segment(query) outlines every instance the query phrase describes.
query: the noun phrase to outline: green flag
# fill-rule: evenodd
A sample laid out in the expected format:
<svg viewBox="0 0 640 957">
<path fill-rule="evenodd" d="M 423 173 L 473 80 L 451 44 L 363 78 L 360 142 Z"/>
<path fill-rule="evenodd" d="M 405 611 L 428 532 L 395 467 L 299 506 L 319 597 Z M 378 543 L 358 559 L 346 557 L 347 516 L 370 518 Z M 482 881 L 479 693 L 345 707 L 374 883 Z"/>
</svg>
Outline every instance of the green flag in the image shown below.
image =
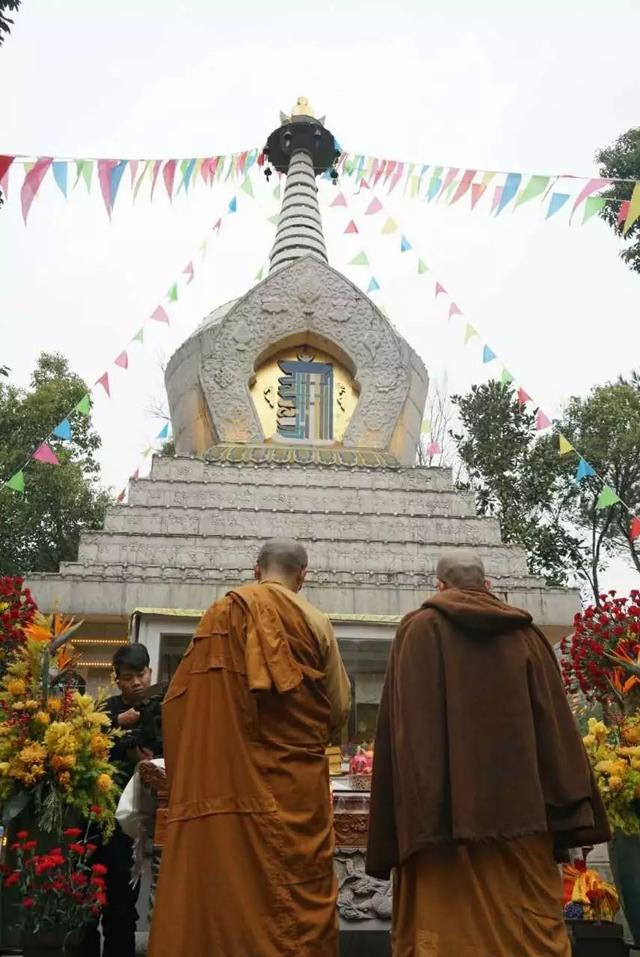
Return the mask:
<svg viewBox="0 0 640 957">
<path fill-rule="evenodd" d="M 507 369 L 503 369 L 501 377 L 501 384 L 506 385 L 510 385 L 514 380 L 513 376 Z"/>
<path fill-rule="evenodd" d="M 16 473 L 5 483 L 7 488 L 9 488 L 19 493 L 24 493 L 25 486 L 24 479 L 24 472 L 21 470 Z"/>
<path fill-rule="evenodd" d="M 603 509 L 614 505 L 620 502 L 620 499 L 614 490 L 609 486 L 605 485 L 602 490 L 596 504 L 596 509 Z"/>
<path fill-rule="evenodd" d="M 586 199 L 584 206 L 584 213 L 582 223 L 586 223 L 589 219 L 600 211 L 605 205 L 607 200 L 603 197 L 593 196 Z"/>
<path fill-rule="evenodd" d="M 279 200 L 281 195 L 281 187 L 280 183 L 278 183 L 273 191 L 273 195 L 276 200 Z"/>
<path fill-rule="evenodd" d="M 140 328 L 136 334 L 134 336 L 131 341 L 137 341 L 143 344 L 144 338 L 144 332 L 143 328 Z"/>
<path fill-rule="evenodd" d="M 94 162 L 90 160 L 85 160 L 83 164 L 82 171 L 82 175 L 88 191 L 90 191 L 91 187 L 92 178 Z"/>
<path fill-rule="evenodd" d="M 275 225 L 278 225 L 279 219 L 279 214 L 276 214 L 268 218 L 269 222 Z"/>
<path fill-rule="evenodd" d="M 426 263 L 422 260 L 420 258 L 418 261 L 418 273 L 421 274 L 428 272 L 428 267 Z"/>
<path fill-rule="evenodd" d="M 91 401 L 90 394 L 87 392 L 75 406 L 73 411 L 83 415 L 90 415 L 91 411 Z"/>
<path fill-rule="evenodd" d="M 167 297 L 169 302 L 176 302 L 178 299 L 178 294 L 177 283 L 174 283 L 168 292 Z"/>
<path fill-rule="evenodd" d="M 550 181 L 550 176 L 533 175 L 524 189 L 518 195 L 515 205 L 517 207 L 534 198 L 544 192 Z"/>
<path fill-rule="evenodd" d="M 261 267 L 259 271 L 257 273 L 255 277 L 258 281 L 262 280 L 264 271 L 263 267 Z"/>
<path fill-rule="evenodd" d="M 254 198 L 254 194 L 251 179 L 247 176 L 241 185 L 241 189 L 246 193 L 252 198 Z"/>
<path fill-rule="evenodd" d="M 363 251 L 359 253 L 350 261 L 349 265 L 354 265 L 365 266 L 369 264 L 369 262 L 366 253 Z"/>
</svg>

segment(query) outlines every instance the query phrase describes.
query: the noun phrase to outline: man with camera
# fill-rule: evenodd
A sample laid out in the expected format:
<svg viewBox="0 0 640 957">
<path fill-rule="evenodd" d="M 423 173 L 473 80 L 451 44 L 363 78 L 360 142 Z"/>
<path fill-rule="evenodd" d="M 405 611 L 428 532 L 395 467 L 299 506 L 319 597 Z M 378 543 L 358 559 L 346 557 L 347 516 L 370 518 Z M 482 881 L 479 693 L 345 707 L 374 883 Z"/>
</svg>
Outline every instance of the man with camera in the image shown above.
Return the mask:
<svg viewBox="0 0 640 957">
<path fill-rule="evenodd" d="M 162 754 L 162 746 L 159 719 L 160 701 L 149 697 L 151 674 L 149 655 L 145 645 L 133 644 L 119 648 L 113 658 L 114 677 L 121 694 L 110 697 L 106 703 L 106 712 L 109 716 L 113 727 L 124 733 L 116 739 L 109 758 L 118 769 L 117 783 L 120 789 L 124 788 L 139 762 Z M 116 830 L 107 843 L 101 843 L 92 860 L 107 867 L 106 882 L 107 904 L 102 914 L 103 957 L 135 957 L 135 933 L 138 916 L 136 906 L 139 890 L 139 884 L 132 884 L 133 842 L 116 823 Z M 97 923 L 88 928 L 83 942 L 82 957 L 100 957 L 100 931 Z"/>
</svg>

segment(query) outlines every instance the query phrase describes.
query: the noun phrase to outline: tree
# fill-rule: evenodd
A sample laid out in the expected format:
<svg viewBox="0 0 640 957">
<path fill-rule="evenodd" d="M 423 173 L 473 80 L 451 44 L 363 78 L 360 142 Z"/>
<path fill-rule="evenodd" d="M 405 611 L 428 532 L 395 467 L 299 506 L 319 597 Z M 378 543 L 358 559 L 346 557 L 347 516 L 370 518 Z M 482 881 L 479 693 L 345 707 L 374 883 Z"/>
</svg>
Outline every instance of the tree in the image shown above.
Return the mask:
<svg viewBox="0 0 640 957">
<path fill-rule="evenodd" d="M 612 145 L 597 152 L 596 159 L 600 166 L 600 176 L 607 178 L 615 178 L 640 181 L 640 127 L 630 129 L 619 137 Z M 634 182 L 621 182 L 615 184 L 601 195 L 609 200 L 615 200 L 619 202 L 607 202 L 599 214 L 618 235 L 622 235 L 623 224 L 618 225 L 618 216 L 621 202 L 631 198 Z M 628 244 L 620 253 L 622 259 L 633 270 L 640 272 L 640 219 L 628 231 L 626 238 Z"/>
<path fill-rule="evenodd" d="M 68 413 L 87 393 L 86 384 L 70 370 L 66 359 L 60 355 L 43 353 L 39 358 L 28 389 L 22 389 L 0 379 L 0 476 L 4 482 L 21 468 L 44 437 L 67 415 L 71 424 L 72 440 L 64 442 L 50 441 L 61 464 L 57 467 L 31 460 L 25 472 L 25 496 L 4 487 L 0 488 L 0 574 L 12 574 L 31 571 L 57 571 L 60 561 L 76 559 L 80 533 L 84 528 L 101 528 L 109 495 L 98 486 L 99 467 L 94 455 L 102 443 L 86 415 Z"/>
<path fill-rule="evenodd" d="M 12 26 L 14 21 L 6 15 L 6 11 L 13 12 L 18 10 L 21 0 L 0 0 L 0 46 L 8 35 Z"/>
</svg>

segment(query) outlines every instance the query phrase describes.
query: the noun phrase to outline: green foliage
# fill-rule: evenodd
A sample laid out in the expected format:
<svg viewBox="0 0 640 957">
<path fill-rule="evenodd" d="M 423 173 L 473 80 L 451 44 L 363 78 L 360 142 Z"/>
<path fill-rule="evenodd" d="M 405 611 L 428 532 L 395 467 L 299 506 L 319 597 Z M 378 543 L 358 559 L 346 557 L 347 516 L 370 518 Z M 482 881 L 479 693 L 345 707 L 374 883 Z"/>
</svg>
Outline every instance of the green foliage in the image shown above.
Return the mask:
<svg viewBox="0 0 640 957">
<path fill-rule="evenodd" d="M 596 153 L 596 159 L 600 166 L 601 177 L 640 180 L 640 126 L 629 130 L 623 134 L 610 146 Z M 629 231 L 626 237 L 627 245 L 621 252 L 621 257 L 629 267 L 635 271 L 640 272 L 640 219 Z M 599 214 L 618 235 L 622 235 L 623 224 L 618 226 L 617 221 L 620 203 L 616 202 L 607 202 Z M 617 183 L 601 194 L 605 198 L 623 201 L 631 198 L 634 183 Z"/>
<path fill-rule="evenodd" d="M 6 12 L 14 12 L 18 10 L 21 0 L 0 0 L 0 46 L 8 35 L 12 26 L 14 21 L 6 15 Z"/>
<path fill-rule="evenodd" d="M 52 439 L 51 444 L 61 463 L 58 467 L 31 461 L 25 471 L 26 492 L 22 496 L 4 487 L 0 488 L 0 574 L 12 574 L 30 571 L 56 571 L 61 561 L 76 559 L 81 529 L 101 527 L 109 495 L 98 487 L 99 467 L 94 454 L 100 446 L 100 438 L 92 428 L 89 417 L 74 413 L 70 418 L 73 439 L 64 443 Z M 0 476 L 3 482 L 21 468 L 38 445 L 87 392 L 86 384 L 69 370 L 67 360 L 60 355 L 42 353 L 33 373 L 29 389 L 23 390 L 0 378 Z"/>
</svg>

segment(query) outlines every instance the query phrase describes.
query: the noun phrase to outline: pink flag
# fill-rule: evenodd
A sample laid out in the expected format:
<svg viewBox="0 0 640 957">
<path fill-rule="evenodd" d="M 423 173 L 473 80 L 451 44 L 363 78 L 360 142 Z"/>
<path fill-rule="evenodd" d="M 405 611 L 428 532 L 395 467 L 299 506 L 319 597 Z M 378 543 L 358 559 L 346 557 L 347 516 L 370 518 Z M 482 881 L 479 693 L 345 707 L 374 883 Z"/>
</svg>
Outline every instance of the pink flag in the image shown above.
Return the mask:
<svg viewBox="0 0 640 957">
<path fill-rule="evenodd" d="M 532 401 L 531 398 L 526 391 L 522 388 L 520 388 L 517 395 L 518 401 L 521 406 L 525 406 L 528 402 Z"/>
<path fill-rule="evenodd" d="M 172 200 L 174 180 L 177 160 L 173 159 L 166 161 L 163 170 L 163 177 L 165 185 L 170 201 Z"/>
<path fill-rule="evenodd" d="M 500 201 L 502 197 L 503 187 L 501 186 L 496 186 L 495 189 L 490 212 L 494 212 L 498 208 Z"/>
<path fill-rule="evenodd" d="M 131 477 L 132 480 L 137 481 L 139 478 L 139 468 L 137 468 L 134 472 Z"/>
<path fill-rule="evenodd" d="M 570 223 L 572 217 L 579 205 L 583 202 L 593 193 L 610 184 L 612 180 L 595 178 L 590 180 L 583 188 L 576 199 L 569 219 Z"/>
<path fill-rule="evenodd" d="M 156 160 L 154 164 L 152 175 L 151 196 L 152 200 L 159 172 L 162 164 L 162 160 Z"/>
<path fill-rule="evenodd" d="M 379 166 L 375 174 L 374 181 L 374 186 L 376 185 L 385 172 L 387 164 L 386 160 L 379 161 Z"/>
<path fill-rule="evenodd" d="M 633 541 L 639 537 L 640 537 L 640 517 L 633 516 L 631 521 L 629 535 L 630 539 Z"/>
<path fill-rule="evenodd" d="M 169 325 L 169 318 L 167 313 L 163 307 L 160 305 L 151 313 L 151 319 L 159 322 L 163 322 Z"/>
<path fill-rule="evenodd" d="M 437 298 L 439 294 L 443 293 L 447 294 L 445 287 L 439 282 L 436 282 L 435 289 L 435 297 Z"/>
<path fill-rule="evenodd" d="M 117 502 L 121 503 L 124 501 L 126 493 L 126 489 L 123 489 L 118 495 L 116 499 Z"/>
<path fill-rule="evenodd" d="M 363 177 L 360 182 L 360 190 L 365 189 L 370 189 L 369 185 L 366 180 Z"/>
<path fill-rule="evenodd" d="M 471 209 L 473 210 L 475 206 L 482 196 L 486 190 L 487 186 L 481 183 L 471 183 Z"/>
<path fill-rule="evenodd" d="M 377 197 L 374 197 L 371 201 L 365 212 L 365 215 L 375 214 L 383 209 L 383 205 Z"/>
<path fill-rule="evenodd" d="M 23 218 L 26 226 L 29 211 L 33 201 L 48 170 L 52 163 L 52 158 L 44 157 L 38 159 L 34 166 L 26 175 L 21 190 L 21 201 Z"/>
<path fill-rule="evenodd" d="M 139 163 L 138 160 L 129 160 L 129 166 L 131 177 L 131 186 L 133 189 L 136 174 Z"/>
<path fill-rule="evenodd" d="M 540 430 L 544 430 L 550 427 L 552 423 L 548 417 L 542 410 L 538 410 L 536 417 L 536 429 L 540 431 Z"/>
<path fill-rule="evenodd" d="M 428 446 L 426 451 L 428 456 L 432 457 L 441 453 L 442 450 L 440 444 L 434 440 Z"/>
<path fill-rule="evenodd" d="M 396 167 L 398 161 L 392 160 L 387 160 L 386 163 L 384 178 L 384 184 L 386 184 Z"/>
<path fill-rule="evenodd" d="M 212 228 L 213 233 L 214 232 L 219 232 L 221 225 L 221 218 L 219 218 L 216 222 Z"/>
<path fill-rule="evenodd" d="M 194 270 L 192 262 L 189 262 L 183 271 L 183 275 L 187 275 L 187 285 L 193 280 L 194 276 Z"/>
<path fill-rule="evenodd" d="M 102 385 L 108 397 L 110 397 L 110 390 L 109 383 L 108 372 L 106 372 L 97 380 L 96 384 Z"/>
<path fill-rule="evenodd" d="M 622 202 L 618 213 L 617 222 L 618 225 L 622 225 L 625 221 L 627 216 L 630 204 L 630 200 L 626 200 Z"/>
<path fill-rule="evenodd" d="M 464 173 L 460 182 L 449 204 L 452 205 L 460 199 L 468 191 L 473 179 L 476 174 L 476 170 L 467 169 Z"/>
<path fill-rule="evenodd" d="M 372 164 L 370 174 L 374 187 L 378 180 L 380 173 L 380 160 L 374 157 Z"/>
<path fill-rule="evenodd" d="M 352 219 L 348 224 L 344 231 L 346 235 L 347 234 L 352 233 L 357 233 L 359 232 L 357 227 L 354 221 Z"/>
<path fill-rule="evenodd" d="M 455 303 L 451 303 L 449 311 L 448 318 L 450 321 L 454 316 L 463 314 L 459 307 Z"/>
<path fill-rule="evenodd" d="M 98 168 L 98 176 L 102 195 L 109 218 L 111 218 L 112 208 L 111 183 L 111 173 L 117 162 L 116 160 L 102 159 L 97 162 Z"/>
<path fill-rule="evenodd" d="M 125 370 L 128 369 L 128 356 L 126 350 L 123 350 L 114 361 L 115 365 L 120 367 Z"/>
<path fill-rule="evenodd" d="M 4 156 L 0 156 L 0 187 L 5 196 L 5 198 L 8 197 L 8 190 L 9 170 L 15 158 L 11 156 Z"/>
<path fill-rule="evenodd" d="M 439 198 L 443 195 L 450 185 L 454 180 L 459 171 L 459 168 L 449 168 L 445 176 L 442 186 L 440 190 Z"/>
<path fill-rule="evenodd" d="M 32 459 L 41 462 L 52 465 L 60 465 L 60 462 L 48 443 L 44 442 L 38 448 L 32 455 Z"/>
<path fill-rule="evenodd" d="M 390 182 L 388 191 L 389 195 L 397 185 L 401 178 L 403 174 L 404 170 L 404 163 L 398 162 L 395 172 Z"/>
<path fill-rule="evenodd" d="M 335 198 L 330 205 L 332 207 L 344 206 L 345 208 L 347 205 L 346 199 L 341 191 Z"/>
</svg>

